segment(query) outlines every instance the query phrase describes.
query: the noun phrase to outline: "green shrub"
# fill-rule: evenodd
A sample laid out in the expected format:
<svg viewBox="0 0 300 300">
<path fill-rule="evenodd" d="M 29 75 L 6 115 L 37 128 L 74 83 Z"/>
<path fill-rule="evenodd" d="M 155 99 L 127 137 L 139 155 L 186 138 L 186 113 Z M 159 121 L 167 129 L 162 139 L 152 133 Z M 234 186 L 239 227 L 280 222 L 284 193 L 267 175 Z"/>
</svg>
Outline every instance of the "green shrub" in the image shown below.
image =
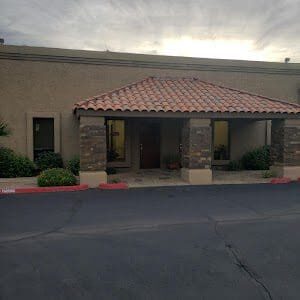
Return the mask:
<svg viewBox="0 0 300 300">
<path fill-rule="evenodd" d="M 111 180 L 111 183 L 115 183 L 114 184 L 122 182 L 121 181 L 121 179 L 119 178 L 115 178 Z"/>
<path fill-rule="evenodd" d="M 228 170 L 231 171 L 238 171 L 243 169 L 243 167 L 241 161 L 230 161 L 228 165 Z"/>
<path fill-rule="evenodd" d="M 42 152 L 38 157 L 36 160 L 36 164 L 39 169 L 39 170 L 43 171 L 48 169 L 57 168 L 62 168 L 63 166 L 63 161 L 61 156 L 59 153 L 49 152 Z"/>
<path fill-rule="evenodd" d="M 262 172 L 262 177 L 265 178 L 269 178 L 276 177 L 276 173 L 274 171 L 268 170 L 266 170 Z"/>
<path fill-rule="evenodd" d="M 0 148 L 0 178 L 26 177 L 34 176 L 36 171 L 36 169 L 34 163 L 28 158 L 24 156 L 16 154 L 14 151 L 8 148 Z"/>
<path fill-rule="evenodd" d="M 270 151 L 268 146 L 264 146 L 253 150 L 247 153 L 243 156 L 241 160 L 243 167 L 247 170 L 265 170 L 269 169 L 270 165 Z"/>
<path fill-rule="evenodd" d="M 13 151 L 13 150 L 6 148 L 0 148 L 0 177 L 2 178 L 6 178 L 15 177 L 14 174 L 14 163 L 16 155 L 15 154 Z"/>
<path fill-rule="evenodd" d="M 48 169 L 43 171 L 38 177 L 38 186 L 42 187 L 51 186 L 68 186 L 75 185 L 76 183 L 76 177 L 68 170 L 60 168 L 54 168 L 52 169 Z"/>
<path fill-rule="evenodd" d="M 9 136 L 10 134 L 10 130 L 7 124 L 4 122 L 0 120 L 0 136 Z"/>
<path fill-rule="evenodd" d="M 109 167 L 107 168 L 106 169 L 107 175 L 112 175 L 117 173 L 117 172 L 116 168 Z"/>
<path fill-rule="evenodd" d="M 80 165 L 80 161 L 79 156 L 76 156 L 74 157 L 68 161 L 67 165 L 67 169 L 73 173 L 73 174 L 77 176 L 79 175 Z"/>
<path fill-rule="evenodd" d="M 36 167 L 34 163 L 27 157 L 19 155 L 17 155 L 15 159 L 14 164 L 15 177 L 30 177 L 35 175 L 36 173 Z"/>
</svg>

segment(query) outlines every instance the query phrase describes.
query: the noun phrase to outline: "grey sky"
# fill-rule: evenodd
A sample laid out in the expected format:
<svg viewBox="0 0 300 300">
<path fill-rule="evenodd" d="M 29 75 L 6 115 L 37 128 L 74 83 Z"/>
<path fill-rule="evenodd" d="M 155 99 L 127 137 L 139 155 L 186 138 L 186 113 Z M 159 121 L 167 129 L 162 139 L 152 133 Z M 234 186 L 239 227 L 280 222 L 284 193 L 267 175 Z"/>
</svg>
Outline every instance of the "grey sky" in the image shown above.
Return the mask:
<svg viewBox="0 0 300 300">
<path fill-rule="evenodd" d="M 82 49 L 106 50 L 115 51 L 210 57 L 281 61 L 286 57 L 291 57 L 292 62 L 300 62 L 300 0 L 160 0 L 71 0 L 67 1 L 57 0 L 46 1 L 40 0 L 0 0 L 0 36 L 5 38 L 7 44 L 27 45 Z"/>
</svg>

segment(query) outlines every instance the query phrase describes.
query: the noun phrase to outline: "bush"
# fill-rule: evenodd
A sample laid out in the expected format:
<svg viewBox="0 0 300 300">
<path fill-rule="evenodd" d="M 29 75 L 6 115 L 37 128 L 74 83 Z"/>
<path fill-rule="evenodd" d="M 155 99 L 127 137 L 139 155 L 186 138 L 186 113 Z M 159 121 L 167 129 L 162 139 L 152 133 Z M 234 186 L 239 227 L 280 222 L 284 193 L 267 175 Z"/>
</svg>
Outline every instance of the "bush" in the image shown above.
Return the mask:
<svg viewBox="0 0 300 300">
<path fill-rule="evenodd" d="M 48 169 L 57 168 L 62 168 L 63 166 L 63 161 L 61 156 L 59 153 L 49 152 L 42 152 L 38 157 L 36 160 L 36 164 L 39 169 L 39 170 L 43 171 Z"/>
<path fill-rule="evenodd" d="M 38 177 L 38 186 L 42 187 L 51 186 L 68 186 L 75 185 L 76 183 L 76 177 L 68 170 L 60 168 L 54 168 L 52 169 L 48 169 L 42 172 Z"/>
<path fill-rule="evenodd" d="M 80 165 L 80 160 L 78 156 L 76 156 L 74 157 L 68 161 L 67 165 L 67 169 L 73 173 L 73 174 L 77 176 L 79 175 Z"/>
<path fill-rule="evenodd" d="M 230 161 L 228 165 L 228 170 L 231 171 L 238 171 L 243 169 L 243 167 L 241 161 Z"/>
<path fill-rule="evenodd" d="M 4 148 L 0 148 L 0 177 L 3 178 L 15 177 L 14 167 L 15 165 L 14 163 L 16 156 L 12 149 Z"/>
<path fill-rule="evenodd" d="M 262 172 L 262 177 L 265 178 L 269 178 L 276 177 L 276 173 L 274 171 L 268 170 L 266 170 Z"/>
<path fill-rule="evenodd" d="M 34 163 L 28 158 L 24 156 L 16 154 L 12 149 L 6 148 L 2 147 L 4 148 L 0 148 L 0 178 L 26 177 L 34 176 L 35 174 L 36 169 Z"/>
<path fill-rule="evenodd" d="M 241 160 L 243 167 L 247 170 L 265 170 L 269 169 L 270 165 L 270 150 L 268 146 L 264 146 L 253 150 L 247 153 L 243 156 Z"/>
<path fill-rule="evenodd" d="M 116 184 L 121 182 L 121 179 L 119 178 L 115 178 L 111 180 L 111 183 Z"/>
<path fill-rule="evenodd" d="M 17 155 L 15 160 L 14 163 L 15 177 L 30 177 L 35 175 L 36 173 L 36 167 L 35 165 L 28 157 Z"/>
<path fill-rule="evenodd" d="M 10 130 L 7 124 L 4 122 L 0 120 L 0 136 L 9 136 L 10 134 Z"/>
<path fill-rule="evenodd" d="M 112 175 L 117 173 L 117 172 L 116 168 L 109 167 L 107 168 L 106 169 L 107 175 Z"/>
</svg>

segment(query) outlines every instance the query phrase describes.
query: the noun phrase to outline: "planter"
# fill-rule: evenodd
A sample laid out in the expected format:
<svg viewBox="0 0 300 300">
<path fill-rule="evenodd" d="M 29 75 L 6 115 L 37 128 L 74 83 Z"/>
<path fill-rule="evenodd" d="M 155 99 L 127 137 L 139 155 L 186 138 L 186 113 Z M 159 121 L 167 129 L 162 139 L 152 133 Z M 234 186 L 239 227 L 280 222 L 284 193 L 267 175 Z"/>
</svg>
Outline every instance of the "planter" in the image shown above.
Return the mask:
<svg viewBox="0 0 300 300">
<path fill-rule="evenodd" d="M 167 164 L 167 168 L 170 170 L 177 170 L 181 167 L 180 166 L 179 162 L 173 162 L 175 163 L 171 163 Z"/>
</svg>

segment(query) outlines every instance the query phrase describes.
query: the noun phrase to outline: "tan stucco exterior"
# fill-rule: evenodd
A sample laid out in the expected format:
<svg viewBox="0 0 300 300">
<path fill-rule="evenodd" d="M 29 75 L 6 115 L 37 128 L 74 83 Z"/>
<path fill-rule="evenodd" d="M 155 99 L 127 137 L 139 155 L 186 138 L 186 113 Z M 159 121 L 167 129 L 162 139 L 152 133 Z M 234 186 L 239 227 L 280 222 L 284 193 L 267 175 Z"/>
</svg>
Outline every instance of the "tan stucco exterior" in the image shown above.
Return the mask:
<svg viewBox="0 0 300 300">
<path fill-rule="evenodd" d="M 8 122 L 13 134 L 7 138 L 0 138 L 0 143 L 21 153 L 31 156 L 30 123 L 27 118 L 32 114 L 36 116 L 54 113 L 60 124 L 60 128 L 57 128 L 56 137 L 60 142 L 59 147 L 63 157 L 66 160 L 79 153 L 79 123 L 72 111 L 73 104 L 79 100 L 105 92 L 152 75 L 161 76 L 196 76 L 206 80 L 264 95 L 288 100 L 296 103 L 300 86 L 300 64 L 292 64 L 257 62 L 189 58 L 102 52 L 54 49 L 16 46 L 0 46 L 0 100 L 1 110 L 0 115 Z M 231 138 L 232 144 L 231 149 L 233 158 L 238 158 L 249 145 L 259 145 L 265 141 L 266 122 L 256 123 L 250 122 L 244 126 L 241 132 L 234 131 L 235 127 L 240 129 L 240 124 L 236 121 Z M 175 119 L 168 122 L 163 120 L 161 130 L 161 151 L 162 155 L 175 147 L 179 140 L 178 123 Z M 138 128 L 134 123 L 138 120 L 133 120 L 130 129 L 133 133 L 130 139 L 131 166 L 138 168 Z M 175 130 L 170 131 L 170 127 Z"/>
<path fill-rule="evenodd" d="M 271 166 L 270 169 L 277 177 L 286 177 L 291 179 L 292 180 L 297 180 L 300 176 L 300 166 L 283 166 L 273 165 L 275 166 Z"/>
<path fill-rule="evenodd" d="M 86 171 L 81 171 L 79 172 L 80 184 L 86 184 L 91 188 L 95 188 L 99 187 L 99 184 L 103 183 L 107 183 L 107 173 L 104 171 L 90 171 L 92 172 Z"/>
<path fill-rule="evenodd" d="M 268 129 L 268 124 L 266 121 L 250 120 L 243 120 L 240 119 L 236 120 L 230 120 L 230 160 L 236 160 L 240 159 L 242 155 L 246 152 L 251 150 L 257 147 L 262 146 L 266 144 L 270 144 L 270 140 L 268 138 L 270 134 L 267 133 Z"/>
<path fill-rule="evenodd" d="M 181 171 L 181 178 L 185 181 L 193 185 L 202 185 L 211 184 L 212 182 L 212 170 L 210 169 L 192 169 L 182 168 Z"/>
</svg>

